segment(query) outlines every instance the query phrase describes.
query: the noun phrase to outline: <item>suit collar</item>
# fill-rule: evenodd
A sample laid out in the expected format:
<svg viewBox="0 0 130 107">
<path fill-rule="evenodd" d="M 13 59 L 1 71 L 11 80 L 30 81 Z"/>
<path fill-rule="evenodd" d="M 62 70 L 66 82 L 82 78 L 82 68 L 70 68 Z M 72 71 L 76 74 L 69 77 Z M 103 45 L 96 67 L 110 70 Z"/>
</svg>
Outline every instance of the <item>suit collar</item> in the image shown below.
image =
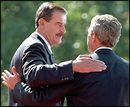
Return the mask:
<svg viewBox="0 0 130 107">
<path fill-rule="evenodd" d="M 105 55 L 107 58 L 107 55 L 115 55 L 115 53 L 111 50 L 113 49 L 105 48 L 101 48 L 92 53 L 91 57 L 95 59 L 99 59 L 100 54 L 101 55 Z"/>
<path fill-rule="evenodd" d="M 40 40 L 40 42 L 44 45 L 47 50 L 49 54 L 52 54 L 52 50 L 51 52 L 48 46 L 46 41 L 45 43 L 45 41 L 39 34 L 34 32 L 34 34 L 33 32 L 30 36 L 36 39 Z"/>
<path fill-rule="evenodd" d="M 93 53 L 102 54 L 100 53 L 107 54 L 112 54 L 113 53 L 112 49 L 104 48 L 100 49 L 99 49 Z"/>
<path fill-rule="evenodd" d="M 39 36 L 40 36 L 40 39 L 41 37 L 46 44 L 50 52 L 52 53 L 51 47 L 47 40 L 43 37 L 45 36 L 43 36 L 39 33 L 35 31 L 34 34 L 35 34 Z"/>
<path fill-rule="evenodd" d="M 101 47 L 97 48 L 94 52 L 94 54 L 97 50 L 102 49 L 111 49 L 112 51 L 112 48 L 108 47 Z"/>
<path fill-rule="evenodd" d="M 55 63 L 55 61 L 54 57 L 53 52 L 50 52 L 48 47 L 44 40 L 37 34 L 36 33 L 32 33 L 30 36 L 37 39 L 41 41 L 41 42 L 44 46 L 46 50 L 50 57 L 52 63 Z"/>
</svg>

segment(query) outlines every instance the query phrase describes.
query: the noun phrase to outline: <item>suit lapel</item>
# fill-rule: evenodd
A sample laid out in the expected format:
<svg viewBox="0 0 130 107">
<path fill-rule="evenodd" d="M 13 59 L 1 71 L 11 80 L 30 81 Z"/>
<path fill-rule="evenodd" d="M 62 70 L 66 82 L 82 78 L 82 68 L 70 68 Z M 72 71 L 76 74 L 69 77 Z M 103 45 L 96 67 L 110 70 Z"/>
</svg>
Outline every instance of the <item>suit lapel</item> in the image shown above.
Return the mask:
<svg viewBox="0 0 130 107">
<path fill-rule="evenodd" d="M 48 47 L 43 39 L 38 35 L 36 34 L 32 34 L 35 35 L 36 38 L 41 41 L 41 42 L 44 46 L 49 56 L 51 63 L 51 64 L 55 63 L 54 54 L 50 52 Z M 34 37 L 34 36 L 33 35 L 33 37 Z"/>
<path fill-rule="evenodd" d="M 55 63 L 54 55 L 55 54 L 51 53 L 51 57 L 50 55 L 52 63 Z"/>
</svg>

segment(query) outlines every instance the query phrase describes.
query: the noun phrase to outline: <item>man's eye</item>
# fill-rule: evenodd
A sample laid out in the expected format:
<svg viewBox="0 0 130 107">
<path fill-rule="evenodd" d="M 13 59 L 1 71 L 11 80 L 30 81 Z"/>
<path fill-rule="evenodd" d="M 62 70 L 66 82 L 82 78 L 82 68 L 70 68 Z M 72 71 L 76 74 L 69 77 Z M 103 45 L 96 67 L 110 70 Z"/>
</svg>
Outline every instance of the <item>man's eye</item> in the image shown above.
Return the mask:
<svg viewBox="0 0 130 107">
<path fill-rule="evenodd" d="M 62 26 L 61 22 L 60 24 L 59 22 L 59 26 Z"/>
</svg>

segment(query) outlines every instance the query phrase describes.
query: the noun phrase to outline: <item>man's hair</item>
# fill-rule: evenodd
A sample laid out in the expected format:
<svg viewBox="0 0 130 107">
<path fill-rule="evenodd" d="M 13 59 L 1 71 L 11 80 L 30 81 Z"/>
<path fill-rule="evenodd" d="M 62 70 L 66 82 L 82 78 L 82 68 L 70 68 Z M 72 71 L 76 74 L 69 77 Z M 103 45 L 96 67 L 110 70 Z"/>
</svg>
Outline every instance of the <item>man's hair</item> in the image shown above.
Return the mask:
<svg viewBox="0 0 130 107">
<path fill-rule="evenodd" d="M 117 19 L 118 18 L 116 18 L 109 14 L 104 14 L 106 15 L 97 15 L 94 17 L 93 18 L 91 21 L 91 23 L 89 31 L 92 33 L 96 33 L 98 36 L 98 38 L 101 44 L 109 47 L 114 47 L 117 43 L 118 42 L 121 35 L 121 30 L 122 26 L 121 25 Z"/>
<path fill-rule="evenodd" d="M 61 7 L 61 6 L 54 3 L 46 2 L 45 2 L 41 4 L 36 13 L 35 20 L 35 28 L 38 28 L 39 24 L 38 26 L 38 20 L 41 18 L 45 19 L 48 23 L 52 18 L 53 12 L 56 10 L 63 12 L 65 14 L 67 14 L 67 10 L 66 12 L 65 8 Z"/>
</svg>

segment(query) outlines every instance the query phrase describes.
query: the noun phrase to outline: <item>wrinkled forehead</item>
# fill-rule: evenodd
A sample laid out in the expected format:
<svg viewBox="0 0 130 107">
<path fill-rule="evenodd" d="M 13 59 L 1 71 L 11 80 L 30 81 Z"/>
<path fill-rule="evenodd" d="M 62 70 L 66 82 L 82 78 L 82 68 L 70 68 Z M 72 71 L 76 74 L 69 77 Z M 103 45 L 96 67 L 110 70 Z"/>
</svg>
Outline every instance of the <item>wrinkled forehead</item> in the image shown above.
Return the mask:
<svg viewBox="0 0 130 107">
<path fill-rule="evenodd" d="M 62 20 L 65 24 L 67 19 L 67 18 L 66 14 L 63 14 L 62 16 Z"/>
<path fill-rule="evenodd" d="M 66 14 L 60 11 L 54 11 L 52 16 L 52 20 L 56 20 L 62 22 L 66 24 L 67 16 Z"/>
</svg>

